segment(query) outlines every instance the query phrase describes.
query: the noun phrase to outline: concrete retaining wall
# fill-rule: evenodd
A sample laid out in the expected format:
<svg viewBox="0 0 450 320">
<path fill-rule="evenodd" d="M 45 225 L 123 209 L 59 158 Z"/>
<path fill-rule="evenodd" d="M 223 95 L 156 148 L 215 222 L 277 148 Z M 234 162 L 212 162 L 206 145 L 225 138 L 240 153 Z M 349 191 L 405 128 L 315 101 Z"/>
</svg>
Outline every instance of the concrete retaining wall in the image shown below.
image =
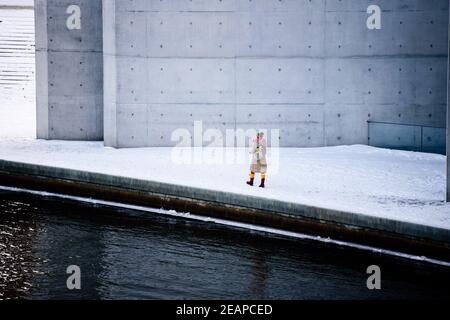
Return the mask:
<svg viewBox="0 0 450 320">
<path fill-rule="evenodd" d="M 381 247 L 400 250 L 416 254 L 442 258 L 448 260 L 450 249 L 450 230 L 361 214 L 334 210 L 237 194 L 136 179 L 67 169 L 0 160 L 0 184 L 59 193 L 69 194 L 142 205 L 152 207 L 178 210 L 180 212 L 190 212 L 225 219 L 252 223 L 292 231 L 296 231 Z"/>
</svg>

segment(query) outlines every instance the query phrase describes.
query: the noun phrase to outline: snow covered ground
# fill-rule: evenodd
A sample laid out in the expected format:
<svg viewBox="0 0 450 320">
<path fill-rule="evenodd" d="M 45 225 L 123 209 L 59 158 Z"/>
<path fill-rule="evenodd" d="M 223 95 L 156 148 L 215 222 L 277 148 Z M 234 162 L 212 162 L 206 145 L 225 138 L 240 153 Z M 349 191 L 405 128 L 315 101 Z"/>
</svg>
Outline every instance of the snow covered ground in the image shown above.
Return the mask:
<svg viewBox="0 0 450 320">
<path fill-rule="evenodd" d="M 203 160 L 190 163 L 179 163 L 180 158 L 174 156 L 173 149 L 167 148 L 117 150 L 103 147 L 101 142 L 71 142 L 35 140 L 35 107 L 34 52 L 28 49 L 34 47 L 33 10 L 0 10 L 0 40 L 0 73 L 0 159 L 105 173 L 251 195 L 407 221 L 450 229 L 450 205 L 445 203 L 445 157 L 440 155 L 380 149 L 360 145 L 309 149 L 282 149 L 272 154 L 266 189 L 248 187 L 245 182 L 248 178 L 248 154 L 240 148 L 240 161 L 218 164 L 211 149 L 197 150 L 191 159 Z M 20 41 L 22 47 L 16 45 L 12 37 L 24 37 L 25 41 Z M 20 28 L 12 27 L 19 22 Z"/>
<path fill-rule="evenodd" d="M 101 142 L 78 142 L 44 141 L 12 137 L 0 139 L 0 159 L 97 172 L 184 185 L 269 198 L 383 217 L 441 227 L 450 228 L 450 205 L 445 203 L 445 157 L 441 155 L 379 149 L 362 145 L 320 148 L 298 149 L 279 149 L 279 171 L 268 175 L 267 189 L 251 188 L 245 184 L 248 173 L 248 165 L 237 162 L 229 164 L 220 164 L 214 163 L 211 150 L 204 149 L 202 163 L 180 164 L 174 161 L 172 148 L 115 149 L 105 148 Z"/>
</svg>

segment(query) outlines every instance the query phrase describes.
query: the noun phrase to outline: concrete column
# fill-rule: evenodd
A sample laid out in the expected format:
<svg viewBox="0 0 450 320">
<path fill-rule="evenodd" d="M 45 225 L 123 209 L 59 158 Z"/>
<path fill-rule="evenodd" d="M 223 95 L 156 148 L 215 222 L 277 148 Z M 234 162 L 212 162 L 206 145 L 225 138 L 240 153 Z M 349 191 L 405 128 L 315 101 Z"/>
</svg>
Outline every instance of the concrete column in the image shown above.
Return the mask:
<svg viewBox="0 0 450 320">
<path fill-rule="evenodd" d="M 102 32 L 102 0 L 35 0 L 36 42 L 37 122 L 37 137 L 41 139 L 86 140 L 103 140 L 103 75 Z M 78 14 L 79 7 L 79 25 L 72 23 Z"/>
</svg>

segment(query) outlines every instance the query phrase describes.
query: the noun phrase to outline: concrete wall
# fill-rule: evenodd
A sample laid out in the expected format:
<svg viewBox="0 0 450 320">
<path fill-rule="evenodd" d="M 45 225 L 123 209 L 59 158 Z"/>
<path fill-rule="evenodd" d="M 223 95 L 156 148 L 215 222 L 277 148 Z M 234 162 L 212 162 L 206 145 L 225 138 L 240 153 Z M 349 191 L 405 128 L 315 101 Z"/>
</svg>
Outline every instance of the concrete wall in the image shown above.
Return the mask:
<svg viewBox="0 0 450 320">
<path fill-rule="evenodd" d="M 103 140 L 103 84 L 102 25 L 102 0 L 35 0 L 36 38 L 37 125 L 37 137 L 44 139 L 85 140 Z M 78 5 L 81 9 L 81 30 L 70 30 L 65 26 L 69 15 L 65 12 L 70 5 Z"/>
<path fill-rule="evenodd" d="M 36 0 L 37 114 L 39 139 L 62 139 L 99 140 L 104 137 L 106 145 L 115 147 L 170 146 L 176 144 L 170 139 L 174 130 L 184 128 L 193 131 L 194 120 L 202 120 L 205 129 L 280 129 L 280 145 L 305 147 L 361 143 L 368 143 L 368 120 L 445 127 L 448 7 L 447 0 L 300 0 L 216 1 L 194 0 L 103 0 L 103 19 L 101 0 Z M 367 7 L 376 3 L 382 10 L 382 30 L 370 30 L 366 27 Z M 66 29 L 67 6 L 78 4 L 82 11 L 82 30 Z M 412 140 L 407 130 L 397 131 L 393 130 L 389 143 L 402 147 Z M 429 130 L 424 140 L 433 147 L 443 142 L 441 130 Z"/>
<path fill-rule="evenodd" d="M 194 120 L 203 120 L 204 129 L 253 128 L 280 129 L 280 145 L 303 147 L 363 143 L 368 143 L 368 120 L 445 127 L 448 7 L 448 0 L 382 0 L 378 1 L 356 0 L 267 0 L 249 1 L 227 0 L 220 1 L 186 0 L 104 0 L 105 82 L 105 140 L 107 145 L 118 147 L 153 146 L 170 146 L 176 143 L 170 140 L 172 132 L 180 127 L 192 130 Z M 370 30 L 366 27 L 367 9 L 370 4 L 378 4 L 382 10 L 382 30 Z M 426 140 L 443 139 L 432 134 Z"/>
</svg>

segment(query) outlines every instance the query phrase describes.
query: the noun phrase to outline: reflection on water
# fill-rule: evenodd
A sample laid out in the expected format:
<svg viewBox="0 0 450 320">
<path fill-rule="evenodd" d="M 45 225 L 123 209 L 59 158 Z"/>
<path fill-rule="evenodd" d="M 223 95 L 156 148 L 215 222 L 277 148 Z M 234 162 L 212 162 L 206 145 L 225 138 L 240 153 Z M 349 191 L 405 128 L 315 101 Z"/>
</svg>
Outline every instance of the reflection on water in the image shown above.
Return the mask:
<svg viewBox="0 0 450 320">
<path fill-rule="evenodd" d="M 238 229 L 203 222 L 191 221 L 129 210 L 110 208 L 0 191 L 0 299 L 20 298 L 38 299 L 222 299 L 371 299 L 450 298 L 450 268 L 422 263 L 316 242 L 272 236 L 258 232 Z M 369 291 L 366 287 L 366 268 L 374 263 L 382 269 L 382 291 Z M 81 269 L 81 291 L 69 291 L 66 286 L 68 265 L 78 265 Z"/>
<path fill-rule="evenodd" d="M 269 270 L 264 252 L 256 251 L 251 258 L 251 280 L 250 285 L 251 291 L 256 297 L 260 299 L 264 297 L 264 293 Z"/>
</svg>

